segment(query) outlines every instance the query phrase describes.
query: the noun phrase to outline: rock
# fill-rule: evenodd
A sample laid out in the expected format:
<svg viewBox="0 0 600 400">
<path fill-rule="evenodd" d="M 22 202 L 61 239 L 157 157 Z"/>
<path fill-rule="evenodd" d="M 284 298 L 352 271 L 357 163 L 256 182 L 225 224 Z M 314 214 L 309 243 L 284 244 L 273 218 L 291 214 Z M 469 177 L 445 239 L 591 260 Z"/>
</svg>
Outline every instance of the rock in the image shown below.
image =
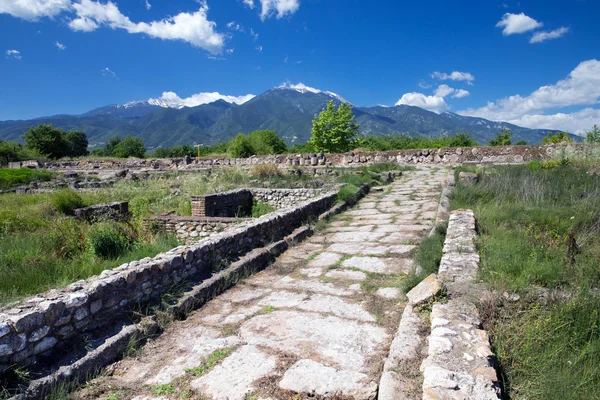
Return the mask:
<svg viewBox="0 0 600 400">
<path fill-rule="evenodd" d="M 37 355 L 46 351 L 53 347 L 57 342 L 57 339 L 53 337 L 46 337 L 35 346 L 33 350 L 33 354 Z"/>
<path fill-rule="evenodd" d="M 443 284 L 438 278 L 436 274 L 431 274 L 422 281 L 416 286 L 412 289 L 406 294 L 410 304 L 413 306 L 421 306 L 431 301 L 438 295 L 442 292 L 443 288 Z"/>
<path fill-rule="evenodd" d="M 1 322 L 0 325 L 0 338 L 1 338 L 8 334 L 11 330 L 11 328 L 9 324 L 5 322 Z"/>
<path fill-rule="evenodd" d="M 30 312 L 26 314 L 18 315 L 13 317 L 14 325 L 17 332 L 27 332 L 31 331 L 40 327 L 43 322 L 44 318 L 43 314 L 39 312 Z"/>
<path fill-rule="evenodd" d="M 470 185 L 478 182 L 479 181 L 479 177 L 476 173 L 466 172 L 460 172 L 459 177 L 459 181 L 467 185 Z"/>
<path fill-rule="evenodd" d="M 365 374 L 335 369 L 324 365 L 309 359 L 302 359 L 295 363 L 292 367 L 287 370 L 279 384 L 279 387 L 285 390 L 290 390 L 299 393 L 304 393 L 315 394 L 328 397 L 339 396 L 348 396 L 358 400 L 363 399 L 374 399 L 377 391 L 377 385 Z"/>
<path fill-rule="evenodd" d="M 400 290 L 397 288 L 390 287 L 386 288 L 381 288 L 377 290 L 376 295 L 377 295 L 383 298 L 390 299 L 394 299 L 399 297 L 400 295 Z"/>
<path fill-rule="evenodd" d="M 47 335 L 50 329 L 50 327 L 49 326 L 45 326 L 41 328 L 34 331 L 30 336 L 28 340 L 30 342 L 35 342 L 41 339 Z"/>
</svg>

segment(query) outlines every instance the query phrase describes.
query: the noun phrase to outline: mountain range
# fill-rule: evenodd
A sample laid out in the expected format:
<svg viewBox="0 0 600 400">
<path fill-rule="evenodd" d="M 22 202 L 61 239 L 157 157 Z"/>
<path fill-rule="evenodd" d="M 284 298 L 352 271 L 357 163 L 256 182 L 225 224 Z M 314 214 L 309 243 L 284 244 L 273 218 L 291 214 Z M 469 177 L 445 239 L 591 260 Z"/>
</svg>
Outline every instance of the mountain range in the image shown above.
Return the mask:
<svg viewBox="0 0 600 400">
<path fill-rule="evenodd" d="M 304 143 L 310 136 L 313 118 L 332 100 L 338 105 L 344 99 L 338 95 L 330 92 L 318 92 L 282 87 L 269 90 L 242 104 L 229 103 L 223 100 L 191 107 L 155 99 L 101 107 L 80 115 L 58 115 L 27 120 L 0 121 L 0 139 L 22 141 L 21 136 L 28 128 L 44 122 L 65 130 L 85 131 L 92 146 L 103 145 L 110 137 L 130 135 L 142 138 L 148 148 L 163 147 L 186 144 L 212 144 L 229 139 L 240 132 L 246 133 L 261 129 L 273 130 L 288 143 Z M 413 106 L 399 105 L 392 107 L 379 106 L 371 107 L 353 107 L 354 114 L 363 134 L 382 135 L 406 134 L 414 136 L 436 137 L 461 133 L 469 133 L 480 143 L 485 144 L 505 127 L 513 132 L 513 141 L 524 140 L 531 144 L 540 143 L 543 136 L 552 130 L 530 129 L 503 122 L 494 122 L 481 118 L 469 117 L 447 112 L 439 114 Z"/>
</svg>

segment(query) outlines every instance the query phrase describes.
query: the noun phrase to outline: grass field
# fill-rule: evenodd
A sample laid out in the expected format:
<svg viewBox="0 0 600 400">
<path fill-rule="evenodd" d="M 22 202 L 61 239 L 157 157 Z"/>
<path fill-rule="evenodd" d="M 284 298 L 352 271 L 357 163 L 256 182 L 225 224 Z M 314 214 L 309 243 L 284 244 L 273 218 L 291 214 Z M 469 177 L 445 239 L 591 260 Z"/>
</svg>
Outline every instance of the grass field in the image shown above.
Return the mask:
<svg viewBox="0 0 600 400">
<path fill-rule="evenodd" d="M 478 246 L 481 257 L 480 275 L 492 290 L 518 292 L 522 301 L 484 307 L 484 316 L 498 357 L 506 395 L 514 399 L 600 399 L 600 298 L 598 294 L 600 281 L 600 176 L 591 173 L 585 164 L 570 165 L 566 162 L 534 162 L 527 165 L 490 167 L 480 172 L 480 183 L 470 186 L 458 185 L 452 200 L 452 208 L 472 208 L 475 212 L 480 235 Z"/>
<path fill-rule="evenodd" d="M 27 168 L 14 169 L 0 168 L 0 190 L 10 188 L 19 185 L 25 185 L 35 181 L 49 181 L 55 177 L 54 173 L 47 171 L 38 171 Z"/>
</svg>

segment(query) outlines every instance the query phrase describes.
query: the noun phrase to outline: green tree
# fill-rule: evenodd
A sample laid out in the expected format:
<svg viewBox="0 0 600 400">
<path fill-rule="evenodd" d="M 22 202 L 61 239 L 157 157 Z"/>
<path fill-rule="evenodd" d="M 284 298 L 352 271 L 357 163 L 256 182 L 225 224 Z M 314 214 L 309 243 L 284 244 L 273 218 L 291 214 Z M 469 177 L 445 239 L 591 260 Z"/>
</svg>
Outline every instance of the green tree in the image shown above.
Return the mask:
<svg viewBox="0 0 600 400">
<path fill-rule="evenodd" d="M 512 141 L 512 132 L 508 129 L 505 128 L 498 132 L 496 138 L 492 139 L 488 144 L 490 146 L 506 146 L 511 145 Z"/>
<path fill-rule="evenodd" d="M 287 152 L 287 146 L 284 141 L 279 138 L 275 131 L 269 130 L 260 130 L 249 133 L 248 137 L 248 142 L 252 148 L 253 154 L 259 155 L 270 154 L 282 154 Z"/>
<path fill-rule="evenodd" d="M 565 142 L 574 142 L 574 141 L 571 137 L 570 138 L 568 133 L 562 132 L 557 132 L 554 134 L 550 131 L 542 140 L 542 144 L 562 143 Z"/>
<path fill-rule="evenodd" d="M 586 141 L 592 143 L 596 143 L 600 142 L 600 127 L 599 129 L 597 125 L 594 125 L 590 131 L 586 133 Z"/>
<path fill-rule="evenodd" d="M 245 158 L 253 155 L 253 151 L 252 147 L 249 142 L 247 137 L 244 134 L 240 133 L 234 137 L 230 142 L 228 146 L 228 152 L 232 158 Z"/>
<path fill-rule="evenodd" d="M 68 154 L 68 145 L 62 130 L 55 128 L 50 124 L 41 124 L 34 128 L 29 128 L 27 132 L 23 135 L 27 147 L 38 152 L 40 154 L 52 159 L 58 159 Z"/>
<path fill-rule="evenodd" d="M 128 157 L 144 158 L 145 154 L 145 147 L 144 143 L 141 139 L 137 137 L 133 137 L 128 135 L 121 141 L 115 147 L 112 155 L 119 158 L 130 158 Z"/>
<path fill-rule="evenodd" d="M 121 140 L 118 136 L 114 136 L 109 139 L 106 144 L 104 150 L 105 155 L 111 157 L 109 156 L 113 156 L 115 151 L 116 147 L 120 144 Z"/>
<path fill-rule="evenodd" d="M 64 136 L 66 141 L 68 145 L 68 156 L 75 157 L 84 156 L 89 154 L 88 149 L 88 140 L 86 134 L 83 132 L 76 131 L 67 132 Z"/>
<path fill-rule="evenodd" d="M 318 115 L 316 115 L 312 123 L 312 135 L 308 143 L 311 148 L 315 151 L 332 153 L 349 151 L 352 143 L 352 139 L 359 134 L 359 125 L 354 122 L 354 117 L 352 113 L 352 106 L 344 102 L 336 110 L 333 101 L 330 101 L 325 109 Z"/>
<path fill-rule="evenodd" d="M 10 162 L 17 161 L 21 161 L 34 158 L 39 155 L 33 150 L 24 148 L 20 143 L 0 140 L 0 166 L 6 165 Z"/>
<path fill-rule="evenodd" d="M 527 145 L 527 141 L 523 140 L 519 140 L 519 141 L 514 144 L 516 145 Z"/>
</svg>

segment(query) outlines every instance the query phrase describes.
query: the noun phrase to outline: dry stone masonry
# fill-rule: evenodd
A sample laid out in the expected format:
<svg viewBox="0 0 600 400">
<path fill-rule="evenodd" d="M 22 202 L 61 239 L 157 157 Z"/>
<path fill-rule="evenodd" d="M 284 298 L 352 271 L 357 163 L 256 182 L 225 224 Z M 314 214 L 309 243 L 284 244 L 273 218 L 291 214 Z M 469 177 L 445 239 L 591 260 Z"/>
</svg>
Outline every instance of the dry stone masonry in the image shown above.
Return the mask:
<svg viewBox="0 0 600 400">
<path fill-rule="evenodd" d="M 434 304 L 431 311 L 431 332 L 428 339 L 428 355 L 421 365 L 423 376 L 423 400 L 444 399 L 462 399 L 495 400 L 500 399 L 500 391 L 492 353 L 488 336 L 482 328 L 478 311 L 473 301 L 473 290 L 478 268 L 479 260 L 474 241 L 476 236 L 474 214 L 469 210 L 457 210 L 450 215 L 448 231 L 444 246 L 444 253 L 438 275 L 447 288 L 448 301 Z"/>
<path fill-rule="evenodd" d="M 185 280 L 192 282 L 207 276 L 214 267 L 243 255 L 255 248 L 280 239 L 300 226 L 306 221 L 328 210 L 336 200 L 336 192 L 330 192 L 298 204 L 295 208 L 282 209 L 257 219 L 248 224 L 230 232 L 224 232 L 194 245 L 178 247 L 155 257 L 129 263 L 112 270 L 105 270 L 100 276 L 84 281 L 77 282 L 62 290 L 54 290 L 25 300 L 17 306 L 0 309 L 0 374 L 10 366 L 35 363 L 41 358 L 58 354 L 62 349 L 82 334 L 101 327 L 111 326 L 121 316 L 126 316 L 132 307 L 158 299 L 167 290 Z"/>
</svg>

